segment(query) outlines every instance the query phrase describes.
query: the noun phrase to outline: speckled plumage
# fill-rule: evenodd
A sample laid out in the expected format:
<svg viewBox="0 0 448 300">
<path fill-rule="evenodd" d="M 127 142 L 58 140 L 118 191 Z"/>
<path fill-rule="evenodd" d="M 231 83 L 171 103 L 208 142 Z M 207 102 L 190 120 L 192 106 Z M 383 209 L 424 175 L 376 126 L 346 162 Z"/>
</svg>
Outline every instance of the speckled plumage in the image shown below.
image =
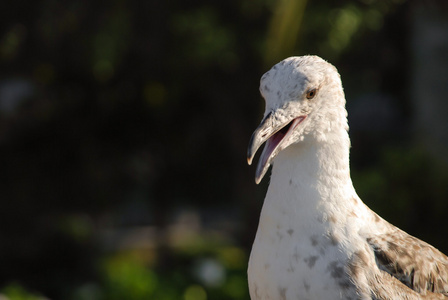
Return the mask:
<svg viewBox="0 0 448 300">
<path fill-rule="evenodd" d="M 340 77 L 335 67 L 316 56 L 290 57 L 277 64 L 261 78 L 260 91 L 266 102 L 266 110 L 263 120 L 252 136 L 248 152 L 248 162 L 251 163 L 257 149 L 266 142 L 257 167 L 256 176 L 257 183 L 262 179 L 272 161 L 273 165 L 271 180 L 260 217 L 259 226 L 250 257 L 248 272 L 249 287 L 252 300 L 343 299 L 448 299 L 448 258 L 433 247 L 409 235 L 385 221 L 367 207 L 357 196 L 350 177 L 349 164 L 349 152 L 350 144 L 344 95 Z"/>
</svg>

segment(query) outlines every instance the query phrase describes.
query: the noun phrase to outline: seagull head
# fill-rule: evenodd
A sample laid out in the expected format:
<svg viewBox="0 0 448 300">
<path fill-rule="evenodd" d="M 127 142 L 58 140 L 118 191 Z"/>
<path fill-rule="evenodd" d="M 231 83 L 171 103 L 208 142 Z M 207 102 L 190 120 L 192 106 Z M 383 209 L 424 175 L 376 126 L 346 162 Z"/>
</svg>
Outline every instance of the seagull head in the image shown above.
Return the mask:
<svg viewBox="0 0 448 300">
<path fill-rule="evenodd" d="M 250 141 L 247 154 L 248 164 L 251 164 L 255 154 L 261 145 L 266 142 L 257 166 L 255 180 L 257 184 L 261 181 L 272 162 L 279 152 L 291 145 L 302 142 L 310 137 L 317 141 L 325 139 L 331 128 L 337 124 L 346 124 L 345 99 L 339 74 L 334 66 L 317 56 L 301 56 L 288 58 L 275 65 L 263 75 L 260 81 L 260 92 L 266 103 L 264 118 L 253 134 Z"/>
</svg>

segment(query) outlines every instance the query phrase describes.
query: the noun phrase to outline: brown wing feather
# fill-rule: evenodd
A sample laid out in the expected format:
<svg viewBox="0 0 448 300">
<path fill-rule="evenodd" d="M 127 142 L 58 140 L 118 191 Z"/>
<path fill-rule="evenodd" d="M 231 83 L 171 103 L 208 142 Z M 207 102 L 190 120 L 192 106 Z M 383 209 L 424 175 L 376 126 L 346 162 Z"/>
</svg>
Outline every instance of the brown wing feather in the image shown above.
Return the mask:
<svg viewBox="0 0 448 300">
<path fill-rule="evenodd" d="M 404 284 L 415 291 L 424 295 L 428 292 L 443 294 L 448 296 L 448 257 L 432 246 L 390 225 L 391 230 L 386 234 L 371 237 L 366 240 L 374 251 L 376 262 L 379 268 L 396 278 Z"/>
</svg>

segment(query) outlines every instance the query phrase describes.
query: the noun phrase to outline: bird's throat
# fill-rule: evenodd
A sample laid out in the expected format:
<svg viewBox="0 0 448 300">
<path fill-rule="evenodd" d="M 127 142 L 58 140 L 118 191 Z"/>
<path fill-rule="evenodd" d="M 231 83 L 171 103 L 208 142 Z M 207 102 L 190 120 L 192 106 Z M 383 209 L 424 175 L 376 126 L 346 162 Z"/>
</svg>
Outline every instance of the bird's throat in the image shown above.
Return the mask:
<svg viewBox="0 0 448 300">
<path fill-rule="evenodd" d="M 351 194 L 356 195 L 351 181 L 349 167 L 349 143 L 341 139 L 329 142 L 322 142 L 310 141 L 306 139 L 299 143 L 291 145 L 279 153 L 274 162 L 271 179 L 266 199 L 275 198 L 273 195 L 284 195 L 280 201 L 286 201 L 290 203 L 284 203 L 285 207 L 295 206 L 300 210 L 299 206 L 304 205 L 309 206 L 304 209 L 315 209 L 323 203 L 330 203 L 336 199 L 351 197 Z M 345 138 L 348 139 L 347 133 Z M 304 203 L 306 201 L 311 203 Z"/>
</svg>

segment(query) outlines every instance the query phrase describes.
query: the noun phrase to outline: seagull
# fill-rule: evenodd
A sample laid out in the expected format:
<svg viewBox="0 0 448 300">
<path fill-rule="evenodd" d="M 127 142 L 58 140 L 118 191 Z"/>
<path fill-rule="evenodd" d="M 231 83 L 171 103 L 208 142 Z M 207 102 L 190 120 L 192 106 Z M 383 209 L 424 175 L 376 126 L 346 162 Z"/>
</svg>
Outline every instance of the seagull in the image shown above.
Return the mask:
<svg viewBox="0 0 448 300">
<path fill-rule="evenodd" d="M 254 132 L 249 143 L 247 158 L 250 165 L 259 147 L 266 142 L 256 169 L 255 180 L 258 185 L 272 163 L 272 175 L 260 216 L 258 228 L 250 256 L 248 268 L 248 280 L 251 300 L 345 299 L 448 299 L 448 257 L 432 246 L 410 235 L 387 222 L 364 204 L 355 191 L 350 175 L 349 162 L 350 143 L 344 93 L 339 73 L 335 67 L 318 56 L 301 56 L 288 58 L 275 65 L 260 78 L 260 92 L 266 103 L 264 118 Z"/>
</svg>

